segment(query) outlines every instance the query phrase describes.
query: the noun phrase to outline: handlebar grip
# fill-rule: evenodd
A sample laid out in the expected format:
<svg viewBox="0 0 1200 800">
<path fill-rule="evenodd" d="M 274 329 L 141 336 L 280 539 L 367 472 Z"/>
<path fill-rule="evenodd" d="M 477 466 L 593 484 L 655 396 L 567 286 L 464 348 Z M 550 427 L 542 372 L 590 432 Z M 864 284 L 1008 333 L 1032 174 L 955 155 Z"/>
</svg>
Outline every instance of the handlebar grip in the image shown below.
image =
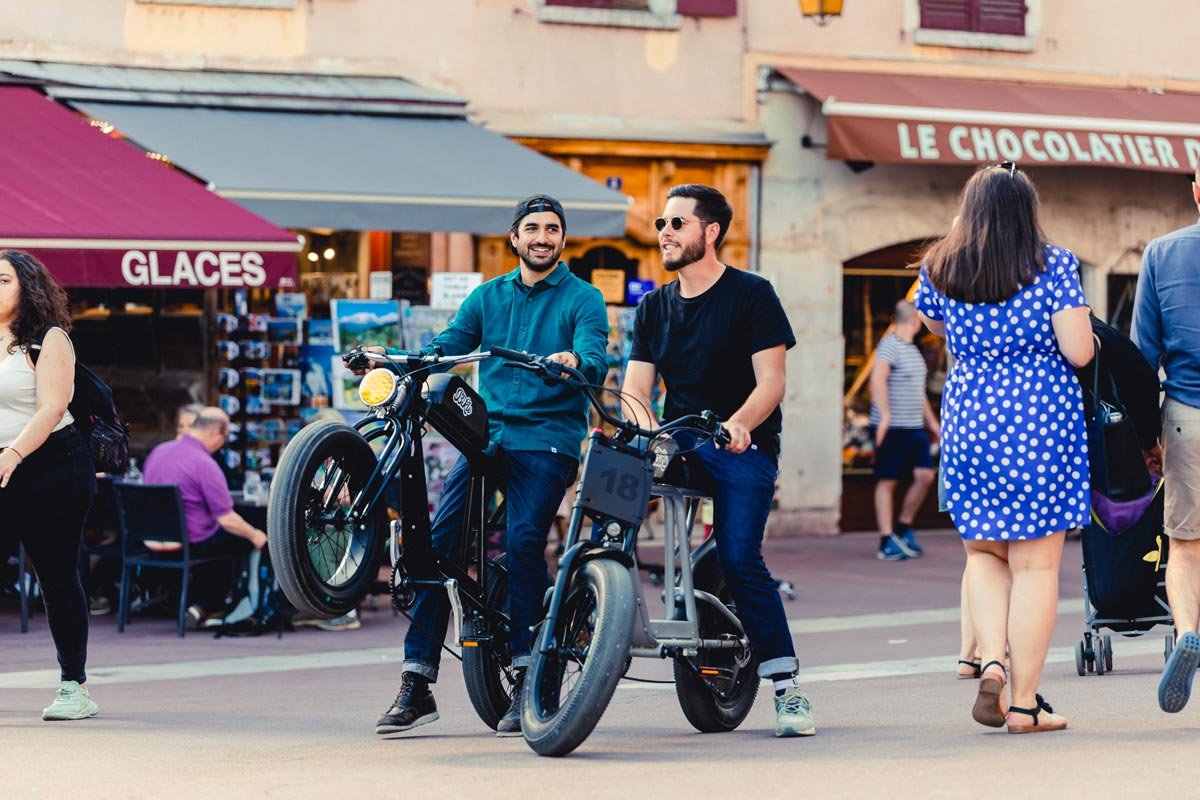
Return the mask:
<svg viewBox="0 0 1200 800">
<path fill-rule="evenodd" d="M 723 447 L 731 443 L 731 437 L 725 428 L 718 423 L 715 428 L 713 434 L 714 438 L 713 440 L 716 445 Z"/>
<path fill-rule="evenodd" d="M 494 357 L 499 357 L 508 360 L 526 364 L 532 363 L 535 358 L 533 355 L 503 347 L 497 346 L 489 347 L 489 353 Z"/>
<path fill-rule="evenodd" d="M 356 349 L 347 353 L 342 356 L 343 361 L 347 368 L 351 370 L 364 370 L 369 369 L 371 363 L 366 353 L 360 349 Z"/>
</svg>

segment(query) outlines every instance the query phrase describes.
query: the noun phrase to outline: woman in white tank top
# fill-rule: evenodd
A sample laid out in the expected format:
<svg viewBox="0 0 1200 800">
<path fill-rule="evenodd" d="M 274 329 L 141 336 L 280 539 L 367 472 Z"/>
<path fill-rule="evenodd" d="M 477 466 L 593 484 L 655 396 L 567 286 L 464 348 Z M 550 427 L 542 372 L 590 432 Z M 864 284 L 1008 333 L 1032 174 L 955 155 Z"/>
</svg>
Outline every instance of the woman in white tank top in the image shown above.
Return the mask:
<svg viewBox="0 0 1200 800">
<path fill-rule="evenodd" d="M 66 295 L 39 261 L 23 251 L 0 251 L 0 548 L 5 551 L 20 541 L 31 558 L 44 597 L 48 621 L 58 654 L 62 681 L 54 702 L 43 711 L 43 720 L 85 719 L 99 712 L 84 684 L 88 631 L 88 607 L 77 569 L 83 525 L 95 492 L 95 468 L 86 444 L 67 408 L 74 389 L 75 358 L 69 335 L 70 311 Z M 28 351 L 37 344 L 42 348 L 35 368 Z"/>
</svg>

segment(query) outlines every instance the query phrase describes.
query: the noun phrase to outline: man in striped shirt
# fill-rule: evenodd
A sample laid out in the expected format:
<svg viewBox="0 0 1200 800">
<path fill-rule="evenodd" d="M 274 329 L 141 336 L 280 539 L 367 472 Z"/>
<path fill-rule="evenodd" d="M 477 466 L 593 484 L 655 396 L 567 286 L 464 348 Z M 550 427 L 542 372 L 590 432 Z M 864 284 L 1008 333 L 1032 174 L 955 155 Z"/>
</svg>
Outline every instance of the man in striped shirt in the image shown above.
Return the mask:
<svg viewBox="0 0 1200 800">
<path fill-rule="evenodd" d="M 872 396 L 870 423 L 874 430 L 876 486 L 874 500 L 881 540 L 877 556 L 880 560 L 895 561 L 919 557 L 924 553 L 916 541 L 912 522 L 935 478 L 930 447 L 940 434 L 940 427 L 925 393 L 927 369 L 925 361 L 914 341 L 922 326 L 913 303 L 903 298 L 896 304 L 892 329 L 884 337 L 876 350 L 870 385 Z M 898 477 L 909 463 L 913 469 L 913 482 L 904 497 L 900 513 L 893 521 L 894 493 Z"/>
</svg>

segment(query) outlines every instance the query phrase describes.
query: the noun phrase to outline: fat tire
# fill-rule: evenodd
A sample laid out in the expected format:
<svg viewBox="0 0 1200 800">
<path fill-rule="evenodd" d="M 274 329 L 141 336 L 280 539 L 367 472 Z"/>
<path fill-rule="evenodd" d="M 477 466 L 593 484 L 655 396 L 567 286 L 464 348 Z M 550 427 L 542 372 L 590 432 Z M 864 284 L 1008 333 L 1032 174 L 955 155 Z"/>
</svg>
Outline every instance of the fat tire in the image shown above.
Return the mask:
<svg viewBox="0 0 1200 800">
<path fill-rule="evenodd" d="M 462 648 L 462 669 L 468 697 L 478 716 L 490 729 L 495 730 L 511 704 L 511 694 L 502 681 L 503 669 L 511 665 L 511 655 L 505 642 L 501 647 L 486 644 Z M 508 590 L 508 576 L 504 554 L 491 560 L 486 601 L 490 608 L 503 610 L 507 602 Z M 486 626 L 481 618 L 471 617 L 464 624 L 464 635 L 470 637 L 484 633 Z"/>
<path fill-rule="evenodd" d="M 575 750 L 591 733 L 606 709 L 627 666 L 634 618 L 634 589 L 629 569 L 612 559 L 600 558 L 585 563 L 572 580 L 584 582 L 595 598 L 596 624 L 592 632 L 586 660 L 577 683 L 555 712 L 545 719 L 539 715 L 537 693 L 545 671 L 549 666 L 547 657 L 534 649 L 524 688 L 522 729 L 527 744 L 538 754 L 544 756 L 564 756 Z"/>
<path fill-rule="evenodd" d="M 711 691 L 703 679 L 695 675 L 682 658 L 676 658 L 673 665 L 677 698 L 684 716 L 695 729 L 703 733 L 720 733 L 735 730 L 748 716 L 756 700 L 760 682 L 757 672 L 758 656 L 751 649 L 751 657 L 739 677 L 739 681 L 729 701 L 725 703 Z M 727 588 L 722 574 L 717 569 L 707 582 L 708 586 L 701 587 L 728 605 L 729 601 Z M 730 631 L 705 631 L 705 622 L 712 620 L 707 604 L 698 601 L 697 610 L 701 619 L 700 638 L 713 638 L 714 634 Z"/>
<path fill-rule="evenodd" d="M 330 586 L 318 575 L 309 555 L 304 520 L 304 510 L 311 481 L 319 464 L 332 456 L 344 457 L 355 480 L 364 483 L 376 466 L 376 454 L 358 431 L 344 423 L 325 421 L 304 427 L 284 450 L 273 479 L 268 509 L 267 531 L 272 561 L 279 583 L 289 601 L 300 613 L 326 619 L 338 617 L 358 607 L 373 585 L 384 547 L 382 509 L 368 523 L 372 529 L 361 565 L 349 580 L 338 586 Z"/>
</svg>

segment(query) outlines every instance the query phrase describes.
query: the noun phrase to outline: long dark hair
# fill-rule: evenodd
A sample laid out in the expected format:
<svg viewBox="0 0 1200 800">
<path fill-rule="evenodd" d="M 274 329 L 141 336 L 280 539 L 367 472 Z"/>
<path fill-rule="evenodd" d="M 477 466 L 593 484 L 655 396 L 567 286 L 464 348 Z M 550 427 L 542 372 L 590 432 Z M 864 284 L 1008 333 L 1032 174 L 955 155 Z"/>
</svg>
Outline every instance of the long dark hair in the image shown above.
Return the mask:
<svg viewBox="0 0 1200 800">
<path fill-rule="evenodd" d="M 14 353 L 17 348 L 40 344 L 42 336 L 50 327 L 59 327 L 68 333 L 71 329 L 71 317 L 68 297 L 41 262 L 29 253 L 16 250 L 0 250 L 0 259 L 12 264 L 20 287 L 17 313 L 10 325 L 13 340 L 8 345 L 9 354 Z"/>
<path fill-rule="evenodd" d="M 980 168 L 967 182 L 962 192 L 959 217 L 949 233 L 926 249 L 920 260 L 925 264 L 933 285 L 946 296 L 962 302 L 981 303 L 1001 303 L 1035 280 L 1037 273 L 1044 270 L 1044 250 L 1046 238 L 1038 219 L 1039 200 L 1036 188 L 1024 173 L 1008 165 Z"/>
</svg>

